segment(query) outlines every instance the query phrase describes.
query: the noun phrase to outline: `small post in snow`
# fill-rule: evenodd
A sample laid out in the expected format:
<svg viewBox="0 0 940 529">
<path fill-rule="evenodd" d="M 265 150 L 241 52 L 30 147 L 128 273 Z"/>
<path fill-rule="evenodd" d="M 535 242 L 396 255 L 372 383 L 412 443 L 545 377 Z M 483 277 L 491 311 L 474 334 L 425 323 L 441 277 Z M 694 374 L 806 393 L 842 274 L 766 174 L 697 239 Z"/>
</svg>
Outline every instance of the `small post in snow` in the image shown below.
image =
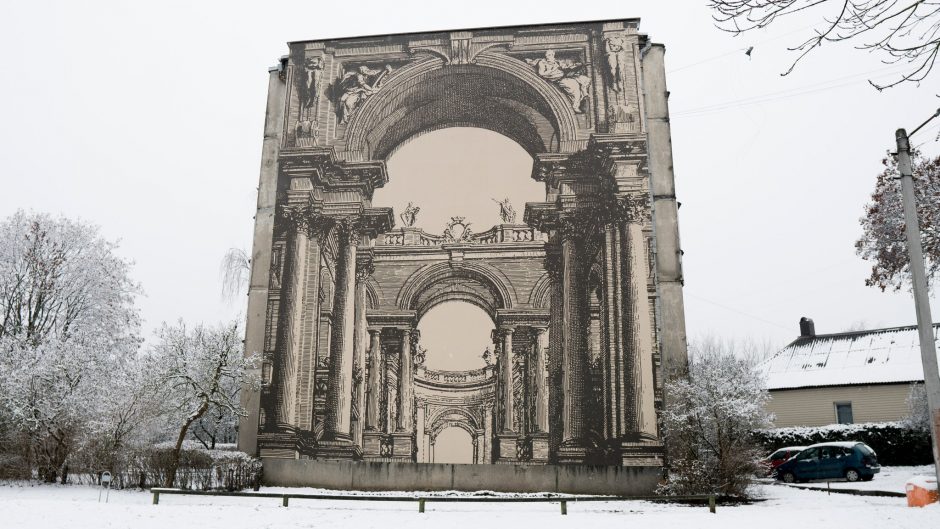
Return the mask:
<svg viewBox="0 0 940 529">
<path fill-rule="evenodd" d="M 710 513 L 715 513 L 716 511 L 716 498 L 714 494 L 710 494 L 708 497 L 708 505 Z"/>
<path fill-rule="evenodd" d="M 567 515 L 567 504 L 566 500 L 562 500 L 561 499 L 560 504 L 561 515 Z"/>
<path fill-rule="evenodd" d="M 107 488 L 107 493 L 105 497 L 106 499 L 106 503 L 108 503 L 112 480 L 111 472 L 105 471 L 101 474 L 100 481 L 101 486 Z M 98 501 L 100 504 L 101 494 L 101 489 L 99 489 L 99 496 Z"/>
</svg>

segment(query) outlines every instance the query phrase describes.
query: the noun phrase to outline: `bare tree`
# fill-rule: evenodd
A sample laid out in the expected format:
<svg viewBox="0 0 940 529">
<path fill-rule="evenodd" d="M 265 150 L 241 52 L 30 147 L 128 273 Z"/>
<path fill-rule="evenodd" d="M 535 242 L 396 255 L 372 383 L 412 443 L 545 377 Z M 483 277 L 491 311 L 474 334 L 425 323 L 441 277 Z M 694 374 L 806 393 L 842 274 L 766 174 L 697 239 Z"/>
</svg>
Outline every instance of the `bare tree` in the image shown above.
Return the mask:
<svg viewBox="0 0 940 529">
<path fill-rule="evenodd" d="M 152 365 L 156 366 L 154 380 L 164 404 L 170 424 L 175 424 L 178 432 L 165 485 L 172 488 L 179 462 L 180 453 L 191 426 L 212 409 L 222 409 L 235 416 L 244 416 L 247 412 L 240 404 L 238 394 L 230 391 L 231 387 L 249 387 L 257 389 L 261 382 L 248 371 L 255 367 L 258 361 L 256 355 L 243 356 L 241 335 L 236 323 L 211 328 L 201 325 L 190 327 L 181 322 L 174 326 L 164 324 L 157 334 L 157 342 L 150 352 L 149 359 Z"/>
<path fill-rule="evenodd" d="M 898 169 L 896 159 L 889 155 L 882 162 L 885 168 L 877 177 L 875 189 L 860 221 L 863 231 L 862 235 L 855 243 L 857 255 L 873 263 L 871 275 L 866 281 L 866 285 L 876 287 L 884 291 L 890 288 L 895 291 L 911 284 L 908 254 Z M 913 175 L 915 180 L 915 197 L 921 233 L 921 241 L 927 268 L 928 281 L 934 282 L 940 269 L 940 157 L 929 159 L 914 151 L 912 158 Z"/>
<path fill-rule="evenodd" d="M 884 63 L 892 64 L 901 63 L 909 66 L 899 79 L 883 85 L 869 81 L 878 91 L 907 81 L 920 82 L 928 76 L 935 65 L 940 48 L 940 4 L 932 0 L 709 0 L 708 5 L 714 12 L 713 17 L 720 29 L 738 34 L 769 26 L 780 18 L 798 15 L 817 16 L 820 22 L 812 31 L 812 35 L 789 49 L 799 54 L 783 75 L 789 74 L 804 57 L 827 42 L 832 43 L 851 41 L 856 49 L 880 53 Z"/>
<path fill-rule="evenodd" d="M 220 266 L 220 273 L 222 281 L 222 295 L 224 299 L 231 301 L 240 293 L 244 290 L 248 283 L 250 278 L 250 259 L 248 255 L 244 250 L 237 248 L 230 248 L 226 253 Z"/>
</svg>

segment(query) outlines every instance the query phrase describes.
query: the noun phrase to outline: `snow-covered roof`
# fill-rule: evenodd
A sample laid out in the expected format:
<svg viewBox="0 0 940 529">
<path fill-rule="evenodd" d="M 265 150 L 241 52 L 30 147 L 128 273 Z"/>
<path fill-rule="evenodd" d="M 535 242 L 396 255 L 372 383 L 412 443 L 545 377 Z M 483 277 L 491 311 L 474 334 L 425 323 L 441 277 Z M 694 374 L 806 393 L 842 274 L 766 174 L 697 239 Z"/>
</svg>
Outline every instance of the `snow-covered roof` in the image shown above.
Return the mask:
<svg viewBox="0 0 940 529">
<path fill-rule="evenodd" d="M 908 326 L 873 330 L 822 335 L 801 336 L 762 364 L 762 368 L 766 376 L 767 386 L 770 390 L 809 387 L 911 382 L 924 380 L 916 326 Z M 940 333 L 940 324 L 934 324 L 935 343 Z"/>
</svg>

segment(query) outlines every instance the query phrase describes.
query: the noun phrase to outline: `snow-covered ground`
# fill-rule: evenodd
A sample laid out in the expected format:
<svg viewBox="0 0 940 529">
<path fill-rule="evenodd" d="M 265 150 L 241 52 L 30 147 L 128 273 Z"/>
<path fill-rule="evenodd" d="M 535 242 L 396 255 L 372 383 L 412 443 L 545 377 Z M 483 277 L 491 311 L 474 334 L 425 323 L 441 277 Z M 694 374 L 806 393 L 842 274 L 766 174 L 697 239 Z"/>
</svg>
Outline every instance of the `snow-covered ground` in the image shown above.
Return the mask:
<svg viewBox="0 0 940 529">
<path fill-rule="evenodd" d="M 831 488 L 840 488 L 864 490 L 873 490 L 905 493 L 905 483 L 912 477 L 917 475 L 928 476 L 935 476 L 933 464 L 923 466 L 884 466 L 879 473 L 875 475 L 872 481 L 865 482 L 863 481 L 851 483 L 843 480 L 829 482 Z M 825 487 L 827 482 L 823 480 L 810 482 L 805 484 L 797 484 L 793 486 Z"/>
<path fill-rule="evenodd" d="M 781 485 L 763 484 L 757 488 L 767 500 L 748 505 L 718 506 L 716 514 L 710 514 L 707 507 L 631 502 L 568 503 L 568 516 L 560 516 L 558 504 L 535 503 L 529 504 L 427 503 L 427 513 L 419 514 L 415 503 L 291 500 L 290 507 L 282 508 L 278 498 L 236 498 L 162 495 L 158 506 L 151 505 L 152 494 L 135 491 L 111 491 L 110 503 L 98 503 L 98 489 L 88 486 L 0 485 L 0 527 L 13 529 L 39 527 L 161 529 L 320 528 L 345 528 L 395 527 L 460 529 L 464 528 L 535 527 L 541 529 L 583 527 L 642 526 L 646 528 L 674 528 L 685 527 L 732 529 L 758 527 L 762 529 L 785 528 L 845 527 L 860 528 L 913 528 L 936 527 L 940 519 L 940 505 L 934 504 L 925 508 L 908 508 L 903 498 L 860 497 L 802 490 Z"/>
</svg>

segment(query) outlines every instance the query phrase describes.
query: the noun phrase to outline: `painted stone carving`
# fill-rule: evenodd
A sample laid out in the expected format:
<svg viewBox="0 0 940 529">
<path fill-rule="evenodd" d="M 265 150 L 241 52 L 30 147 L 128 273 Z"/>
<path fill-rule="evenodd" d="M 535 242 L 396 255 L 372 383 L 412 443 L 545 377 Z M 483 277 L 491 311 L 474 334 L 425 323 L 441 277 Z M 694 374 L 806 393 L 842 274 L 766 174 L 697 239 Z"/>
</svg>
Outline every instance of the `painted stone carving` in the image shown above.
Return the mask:
<svg viewBox="0 0 940 529">
<path fill-rule="evenodd" d="M 623 79 L 626 68 L 626 57 L 625 50 L 629 45 L 624 36 L 618 35 L 614 35 L 605 39 L 605 50 L 607 58 L 608 67 L 608 71 L 611 81 L 611 87 L 618 92 L 623 92 Z"/>
<path fill-rule="evenodd" d="M 588 95 L 588 88 L 590 84 L 590 79 L 583 71 L 584 65 L 575 61 L 564 59 L 556 59 L 554 50 L 546 50 L 544 58 L 537 59 L 526 59 L 526 62 L 535 67 L 538 75 L 559 87 L 568 97 L 571 101 L 571 105 L 576 113 L 582 113 L 582 103 Z"/>
<path fill-rule="evenodd" d="M 400 215 L 402 221 L 406 227 L 413 227 L 416 221 L 416 217 L 420 210 L 420 207 L 414 206 L 412 202 L 409 201 L 407 206 L 404 210 Z"/>
<path fill-rule="evenodd" d="M 510 224 L 515 223 L 516 217 L 516 212 L 510 202 L 509 198 L 505 197 L 502 201 L 492 200 L 499 205 L 500 209 L 499 215 L 501 220 L 504 224 Z"/>
<path fill-rule="evenodd" d="M 341 123 L 348 123 L 360 106 L 370 97 L 381 88 L 388 76 L 393 70 L 392 65 L 387 65 L 382 69 L 372 69 L 364 64 L 353 70 L 345 73 L 340 83 L 342 94 L 339 101 L 341 114 Z"/>
<path fill-rule="evenodd" d="M 446 242 L 471 242 L 473 234 L 472 230 L 470 228 L 470 223 L 465 222 L 465 217 L 455 216 L 444 226 L 443 236 Z"/>
</svg>

